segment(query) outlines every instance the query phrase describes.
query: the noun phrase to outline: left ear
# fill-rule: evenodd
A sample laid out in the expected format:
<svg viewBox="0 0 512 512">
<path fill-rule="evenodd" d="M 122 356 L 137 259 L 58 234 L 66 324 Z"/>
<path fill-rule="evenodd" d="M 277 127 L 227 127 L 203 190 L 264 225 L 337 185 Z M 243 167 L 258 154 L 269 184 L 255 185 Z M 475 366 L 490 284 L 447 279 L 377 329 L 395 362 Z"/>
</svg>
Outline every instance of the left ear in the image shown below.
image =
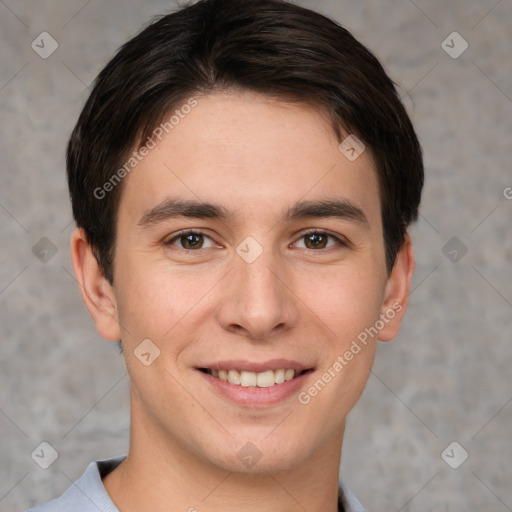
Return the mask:
<svg viewBox="0 0 512 512">
<path fill-rule="evenodd" d="M 379 332 L 378 339 L 381 341 L 390 341 L 398 335 L 400 328 L 400 324 L 405 314 L 407 308 L 410 291 L 410 287 L 415 264 L 411 238 L 407 232 L 403 246 L 397 254 L 394 265 L 387 282 L 380 317 L 385 325 Z"/>
</svg>

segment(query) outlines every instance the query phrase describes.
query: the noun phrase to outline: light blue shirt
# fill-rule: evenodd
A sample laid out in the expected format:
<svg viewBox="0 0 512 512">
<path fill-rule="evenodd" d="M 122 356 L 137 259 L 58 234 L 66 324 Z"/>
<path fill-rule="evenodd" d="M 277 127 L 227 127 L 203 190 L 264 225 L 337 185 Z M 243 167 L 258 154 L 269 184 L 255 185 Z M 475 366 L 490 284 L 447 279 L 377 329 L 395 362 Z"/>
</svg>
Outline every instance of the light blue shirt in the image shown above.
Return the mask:
<svg viewBox="0 0 512 512">
<path fill-rule="evenodd" d="M 26 512 L 119 512 L 106 491 L 103 485 L 102 480 L 108 473 L 116 468 L 125 458 L 125 456 L 115 458 L 106 460 L 91 462 L 82 476 L 77 480 L 58 498 L 29 510 Z M 339 484 L 342 491 L 342 502 L 345 508 L 345 512 L 365 512 L 365 510 L 354 495 L 340 480 Z"/>
</svg>

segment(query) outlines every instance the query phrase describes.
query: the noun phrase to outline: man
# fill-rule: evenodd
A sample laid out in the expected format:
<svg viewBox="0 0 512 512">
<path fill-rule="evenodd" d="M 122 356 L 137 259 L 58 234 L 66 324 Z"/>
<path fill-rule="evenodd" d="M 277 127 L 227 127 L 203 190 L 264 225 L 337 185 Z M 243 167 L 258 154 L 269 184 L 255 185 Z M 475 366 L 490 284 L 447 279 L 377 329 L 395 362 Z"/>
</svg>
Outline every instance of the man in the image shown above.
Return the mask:
<svg viewBox="0 0 512 512">
<path fill-rule="evenodd" d="M 122 48 L 100 74 L 71 137 L 67 157 L 69 188 L 77 226 L 71 241 L 73 267 L 87 307 L 102 337 L 121 341 L 131 382 L 131 436 L 128 456 L 90 464 L 83 476 L 61 497 L 34 511 L 250 511 L 362 511 L 362 506 L 338 477 L 346 416 L 363 393 L 378 342 L 396 337 L 407 303 L 414 260 L 407 228 L 417 216 L 423 182 L 422 149 L 391 81 L 373 55 L 339 25 L 315 12 L 278 0 L 204 0 L 155 21 Z"/>
</svg>

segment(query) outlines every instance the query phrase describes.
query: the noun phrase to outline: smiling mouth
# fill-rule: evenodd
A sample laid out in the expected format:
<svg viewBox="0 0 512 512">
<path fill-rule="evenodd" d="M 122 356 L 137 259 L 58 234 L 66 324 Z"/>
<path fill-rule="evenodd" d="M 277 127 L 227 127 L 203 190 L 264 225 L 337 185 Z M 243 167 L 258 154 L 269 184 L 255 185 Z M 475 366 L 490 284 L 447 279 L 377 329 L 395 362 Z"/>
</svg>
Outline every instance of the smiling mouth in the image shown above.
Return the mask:
<svg viewBox="0 0 512 512">
<path fill-rule="evenodd" d="M 247 387 L 270 387 L 284 383 L 312 370 L 312 369 L 301 370 L 287 369 L 267 370 L 262 372 L 240 371 L 235 369 L 225 370 L 214 370 L 207 368 L 199 368 L 199 370 L 223 381 L 236 385 Z"/>
</svg>

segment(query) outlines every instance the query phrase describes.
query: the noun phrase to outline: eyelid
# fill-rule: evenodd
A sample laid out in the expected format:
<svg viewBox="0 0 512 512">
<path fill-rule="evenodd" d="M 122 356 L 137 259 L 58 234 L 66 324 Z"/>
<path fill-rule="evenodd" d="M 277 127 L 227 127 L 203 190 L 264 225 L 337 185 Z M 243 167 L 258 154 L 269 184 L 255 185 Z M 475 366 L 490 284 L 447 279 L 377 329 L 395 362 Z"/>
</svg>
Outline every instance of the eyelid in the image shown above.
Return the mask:
<svg viewBox="0 0 512 512">
<path fill-rule="evenodd" d="M 292 245 L 301 239 L 308 235 L 315 234 L 325 235 L 335 240 L 338 246 L 349 246 L 349 241 L 341 235 L 334 233 L 324 229 L 316 228 L 311 228 L 302 231 L 294 235 L 296 239 Z M 202 229 L 187 228 L 172 234 L 164 243 L 167 245 L 175 245 L 171 242 L 175 242 L 179 238 L 188 234 L 199 234 L 209 239 L 218 246 L 220 245 Z M 325 249 L 308 249 L 306 250 L 318 251 L 327 250 Z M 188 251 L 194 251 L 189 249 L 179 248 Z M 194 252 L 198 252 L 197 248 Z"/>
<path fill-rule="evenodd" d="M 170 245 L 174 246 L 174 242 L 181 237 L 190 234 L 198 234 L 203 236 L 211 240 L 214 244 L 218 246 L 220 245 L 209 235 L 201 229 L 187 228 L 174 233 L 164 240 L 164 245 Z M 180 247 L 177 248 L 190 252 L 193 251 L 197 253 L 198 249 L 194 250 L 187 249 Z"/>
<path fill-rule="evenodd" d="M 311 228 L 306 230 L 305 230 L 298 233 L 294 236 L 298 239 L 294 243 L 308 235 L 315 234 L 326 235 L 335 240 L 338 246 L 342 246 L 343 247 L 348 246 L 350 242 L 346 238 L 339 234 L 336 234 L 330 231 L 324 229 L 316 228 Z M 321 249 L 306 249 L 309 250 L 319 252 L 323 250 Z M 323 249 L 324 251 L 328 249 Z"/>
</svg>

